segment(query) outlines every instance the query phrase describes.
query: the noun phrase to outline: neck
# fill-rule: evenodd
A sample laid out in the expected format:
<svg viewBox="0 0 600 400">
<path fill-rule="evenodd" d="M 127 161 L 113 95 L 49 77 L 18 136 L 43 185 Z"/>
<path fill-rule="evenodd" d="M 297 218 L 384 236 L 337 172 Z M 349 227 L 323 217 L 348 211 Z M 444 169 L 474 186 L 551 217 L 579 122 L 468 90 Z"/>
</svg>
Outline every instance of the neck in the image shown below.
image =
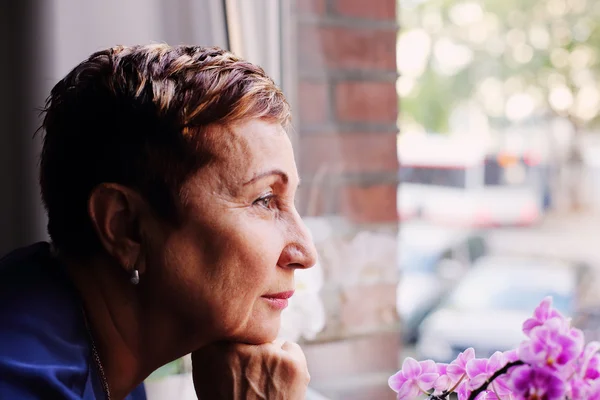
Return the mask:
<svg viewBox="0 0 600 400">
<path fill-rule="evenodd" d="M 105 261 L 96 260 L 84 263 L 62 259 L 69 274 L 82 299 L 92 336 L 101 362 L 112 399 L 123 399 L 151 373 L 159 367 L 192 351 L 176 332 L 175 322 L 170 319 L 168 313 L 145 308 L 143 280 L 137 285 L 132 285 L 123 270 Z"/>
</svg>

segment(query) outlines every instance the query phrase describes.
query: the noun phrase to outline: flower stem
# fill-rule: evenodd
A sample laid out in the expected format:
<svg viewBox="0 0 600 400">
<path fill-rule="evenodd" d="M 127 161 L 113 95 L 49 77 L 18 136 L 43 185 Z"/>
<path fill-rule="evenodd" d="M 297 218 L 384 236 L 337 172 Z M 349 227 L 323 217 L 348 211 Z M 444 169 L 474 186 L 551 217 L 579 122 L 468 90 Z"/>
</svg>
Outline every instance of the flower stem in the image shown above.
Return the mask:
<svg viewBox="0 0 600 400">
<path fill-rule="evenodd" d="M 524 361 L 518 360 L 507 364 L 502 368 L 497 371 L 481 386 L 473 391 L 469 396 L 468 400 L 475 400 L 478 395 L 487 389 L 488 385 L 500 376 L 506 373 L 510 368 L 514 366 L 523 365 Z"/>
<path fill-rule="evenodd" d="M 454 392 L 455 390 L 460 384 L 464 379 L 466 376 L 466 374 L 463 374 L 457 383 L 450 389 L 444 391 L 444 392 L 437 396 L 432 393 L 427 393 L 430 397 L 427 399 L 432 400 L 446 400 L 450 394 Z"/>
<path fill-rule="evenodd" d="M 466 377 L 466 373 L 464 373 L 458 381 L 452 388 L 447 391 L 449 393 L 454 392 L 456 389 L 464 379 Z"/>
</svg>

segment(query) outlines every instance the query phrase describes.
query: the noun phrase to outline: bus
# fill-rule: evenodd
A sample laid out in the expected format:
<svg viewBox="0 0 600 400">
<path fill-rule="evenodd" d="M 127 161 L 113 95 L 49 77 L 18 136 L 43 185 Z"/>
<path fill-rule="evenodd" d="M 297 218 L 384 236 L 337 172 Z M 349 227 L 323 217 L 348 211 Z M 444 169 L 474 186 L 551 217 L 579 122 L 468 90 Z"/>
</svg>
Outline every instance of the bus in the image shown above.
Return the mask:
<svg viewBox="0 0 600 400">
<path fill-rule="evenodd" d="M 444 135 L 418 135 L 399 140 L 398 151 L 400 165 L 397 204 L 399 220 L 418 218 L 442 224 L 476 227 L 515 226 L 526 226 L 535 224 L 539 221 L 548 205 L 547 171 L 539 157 L 532 153 L 524 154 L 516 154 L 505 152 L 489 153 L 486 143 Z"/>
</svg>

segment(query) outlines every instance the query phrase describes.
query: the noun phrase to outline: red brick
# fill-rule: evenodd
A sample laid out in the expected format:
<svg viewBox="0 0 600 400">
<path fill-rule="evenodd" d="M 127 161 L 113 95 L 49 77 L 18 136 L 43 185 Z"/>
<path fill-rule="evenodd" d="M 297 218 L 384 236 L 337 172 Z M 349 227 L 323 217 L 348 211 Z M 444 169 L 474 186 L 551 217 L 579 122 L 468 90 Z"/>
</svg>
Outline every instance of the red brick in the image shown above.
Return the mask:
<svg viewBox="0 0 600 400">
<path fill-rule="evenodd" d="M 306 82 L 300 82 L 298 92 L 299 99 L 298 107 L 300 124 L 314 124 L 323 123 L 327 121 L 329 112 L 329 97 L 328 86 L 323 83 Z"/>
<path fill-rule="evenodd" d="M 334 379 L 341 377 L 368 373 L 394 371 L 398 366 L 398 355 L 400 348 L 400 335 L 396 332 L 374 334 L 358 338 L 351 338 L 339 341 L 308 344 L 301 346 L 306 356 L 312 383 L 317 385 L 321 382 L 327 383 Z"/>
<path fill-rule="evenodd" d="M 296 3 L 296 11 L 301 14 L 322 15 L 326 13 L 326 0 L 296 0 L 295 5 Z"/>
<path fill-rule="evenodd" d="M 397 222 L 397 208 L 396 201 L 397 189 L 396 185 L 390 184 L 379 184 L 377 185 L 367 186 L 349 185 L 343 188 L 340 194 L 340 206 L 341 214 L 347 217 L 352 221 L 358 223 L 372 223 Z"/>
<path fill-rule="evenodd" d="M 396 296 L 397 284 L 376 284 L 367 286 L 351 287 L 345 291 L 340 313 L 342 324 L 345 330 L 352 332 L 361 333 L 372 331 L 383 326 L 388 326 L 398 322 L 396 310 Z"/>
<path fill-rule="evenodd" d="M 350 17 L 369 19 L 392 21 L 396 21 L 396 0 L 334 0 L 334 10 L 337 14 Z"/>
<path fill-rule="evenodd" d="M 339 27 L 322 27 L 304 24 L 299 26 L 299 60 L 301 68 L 316 69 L 323 67 L 345 69 L 366 69 L 392 71 L 396 71 L 396 57 L 395 53 L 396 47 L 397 33 L 395 29 L 358 29 Z"/>
<path fill-rule="evenodd" d="M 299 136 L 299 168 L 303 176 L 316 173 L 321 169 L 326 168 L 330 171 L 356 173 L 363 172 L 396 171 L 398 167 L 396 144 L 397 137 L 395 133 L 344 133 L 336 135 L 323 135 L 315 134 Z"/>
<path fill-rule="evenodd" d="M 376 122 L 393 123 L 397 121 L 398 107 L 398 102 L 395 84 L 391 82 L 366 82 L 342 82 L 337 85 L 335 89 L 335 100 L 336 116 L 339 121 L 348 122 Z"/>
</svg>

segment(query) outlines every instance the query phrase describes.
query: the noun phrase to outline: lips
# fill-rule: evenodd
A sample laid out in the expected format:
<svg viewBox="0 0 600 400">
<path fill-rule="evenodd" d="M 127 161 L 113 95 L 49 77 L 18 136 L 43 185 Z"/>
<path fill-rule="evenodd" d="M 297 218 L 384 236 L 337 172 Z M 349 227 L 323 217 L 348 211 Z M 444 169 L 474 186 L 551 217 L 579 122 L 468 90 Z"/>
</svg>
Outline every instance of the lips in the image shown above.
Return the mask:
<svg viewBox="0 0 600 400">
<path fill-rule="evenodd" d="M 262 296 L 269 304 L 269 305 L 278 310 L 282 310 L 286 308 L 288 304 L 288 300 L 294 293 L 294 291 L 288 291 L 272 294 Z"/>
<path fill-rule="evenodd" d="M 263 297 L 271 299 L 288 299 L 293 296 L 294 292 L 292 289 L 291 291 L 287 291 L 273 294 L 268 294 L 263 296 Z"/>
</svg>

